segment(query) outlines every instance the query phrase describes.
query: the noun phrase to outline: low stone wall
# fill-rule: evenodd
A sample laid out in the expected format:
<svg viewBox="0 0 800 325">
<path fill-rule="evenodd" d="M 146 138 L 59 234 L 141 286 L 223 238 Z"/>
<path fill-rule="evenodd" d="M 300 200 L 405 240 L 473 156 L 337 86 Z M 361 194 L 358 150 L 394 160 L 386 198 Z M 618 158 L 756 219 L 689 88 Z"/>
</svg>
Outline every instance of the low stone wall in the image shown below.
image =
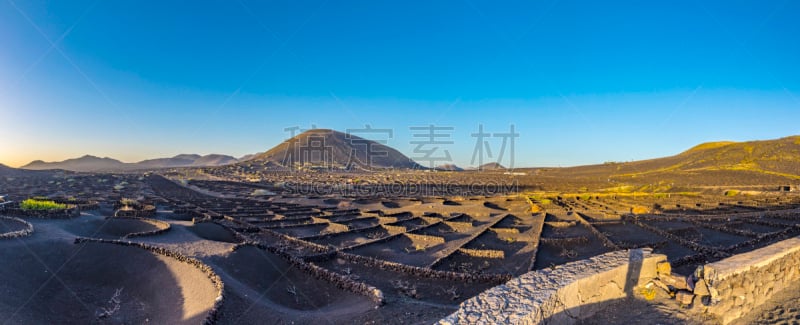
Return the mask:
<svg viewBox="0 0 800 325">
<path fill-rule="evenodd" d="M 719 318 L 723 324 L 727 324 L 737 319 L 762 304 L 774 294 L 786 288 L 793 282 L 800 280 L 800 237 L 795 237 L 746 253 L 733 256 L 704 266 L 704 280 L 708 285 L 710 293 L 710 306 L 704 311 Z"/>
<path fill-rule="evenodd" d="M 77 204 L 77 206 L 80 211 L 86 211 L 95 210 L 99 209 L 99 202 L 93 201 L 89 201 L 85 203 L 81 203 Z"/>
<path fill-rule="evenodd" d="M 109 217 L 105 219 L 123 219 L 136 220 L 144 222 L 154 226 L 158 228 L 158 229 L 150 231 L 131 233 L 124 236 L 123 235 L 123 239 L 127 239 L 139 237 L 152 236 L 160 234 L 171 230 L 171 225 L 166 222 L 154 219 L 139 217 L 119 216 L 114 217 Z"/>
<path fill-rule="evenodd" d="M 442 221 L 437 219 L 438 221 L 421 227 L 413 230 L 410 232 L 394 233 L 393 235 L 390 230 L 390 235 L 385 237 L 379 238 L 356 244 L 340 249 L 340 251 L 349 251 L 354 249 L 358 247 L 375 244 L 388 242 L 396 239 L 400 237 L 405 236 L 408 238 L 407 234 L 411 234 L 413 235 L 422 232 L 422 230 L 440 225 Z M 363 228 L 350 231 L 356 233 L 366 233 L 374 230 L 380 228 L 386 229 L 388 232 L 389 230 L 383 227 L 386 225 L 376 225 L 378 226 Z M 307 237 L 304 239 L 317 238 L 321 238 L 328 235 L 320 236 Z"/>
<path fill-rule="evenodd" d="M 513 216 L 507 213 L 505 216 L 497 217 L 487 225 L 481 226 L 478 231 L 473 232 L 467 239 L 462 241 L 462 244 L 453 246 L 442 251 L 442 256 L 437 259 L 427 266 L 430 268 L 436 268 L 439 264 L 448 259 L 450 255 L 454 254 L 461 248 L 465 245 L 470 243 L 474 241 L 479 237 L 494 227 L 506 218 Z M 448 219 L 450 220 L 464 216 L 463 214 Z"/>
<path fill-rule="evenodd" d="M 14 217 L 10 217 L 0 216 L 0 219 L 4 221 L 17 222 L 25 225 L 25 228 L 17 231 L 10 232 L 4 233 L 0 233 L 0 239 L 8 239 L 24 237 L 31 235 L 34 231 L 33 225 L 25 220 L 18 218 Z"/>
<path fill-rule="evenodd" d="M 575 221 L 549 221 L 544 223 L 548 225 L 555 228 L 566 228 L 575 226 L 578 223 Z"/>
<path fill-rule="evenodd" d="M 636 286 L 644 284 L 651 279 L 656 277 L 656 264 L 667 260 L 665 255 L 653 254 L 647 249 L 629 250 L 612 252 L 548 269 L 530 272 L 484 292 L 462 303 L 458 311 L 439 321 L 439 325 L 452 324 L 536 324 L 540 323 L 569 324 L 577 323 L 603 309 L 607 303 L 630 296 Z"/>
<path fill-rule="evenodd" d="M 249 246 L 265 250 L 282 257 L 295 267 L 313 276 L 318 279 L 329 282 L 341 289 L 355 293 L 369 298 L 378 305 L 382 305 L 385 303 L 382 291 L 374 287 L 363 282 L 353 280 L 352 278 L 329 270 L 318 266 L 307 260 L 294 256 L 279 248 L 267 246 L 252 242 L 247 242 L 233 247 L 234 251 Z"/>
<path fill-rule="evenodd" d="M 589 238 L 584 236 L 575 236 L 577 237 L 545 238 L 540 238 L 540 243 L 543 243 L 555 245 L 583 245 L 589 243 Z"/>
<path fill-rule="evenodd" d="M 629 220 L 634 222 L 638 226 L 646 230 L 650 231 L 668 239 L 677 242 L 683 246 L 687 247 L 695 251 L 709 256 L 713 256 L 718 253 L 711 249 L 672 233 L 656 227 L 650 225 L 643 222 L 638 218 L 632 217 L 626 217 L 625 220 Z"/>
<path fill-rule="evenodd" d="M 425 221 L 425 222 L 429 224 L 426 226 L 425 227 L 434 225 L 442 221 L 442 219 L 437 217 L 421 216 L 419 218 Z"/>
<path fill-rule="evenodd" d="M 587 227 L 594 235 L 602 241 L 604 246 L 611 249 L 615 250 L 620 249 L 617 245 L 607 238 L 603 233 L 598 230 L 579 213 L 575 213 L 573 214 L 578 221 L 580 223 Z"/>
<path fill-rule="evenodd" d="M 464 233 L 469 233 L 474 227 L 472 222 L 460 222 L 444 221 L 445 224 L 453 229 L 457 232 Z"/>
<path fill-rule="evenodd" d="M 402 220 L 396 217 L 382 217 L 378 216 L 377 218 L 378 218 L 380 224 L 385 224 L 397 222 Z"/>
<path fill-rule="evenodd" d="M 473 249 L 461 248 L 457 251 L 468 256 L 480 258 L 501 259 L 505 258 L 505 253 L 501 250 L 479 249 Z"/>
<path fill-rule="evenodd" d="M 214 220 L 214 222 L 237 232 L 251 233 L 265 236 L 318 253 L 327 253 L 331 251 L 328 247 L 304 240 L 301 240 L 284 234 L 268 229 L 263 229 L 255 227 L 234 218 L 226 216 L 222 219 Z M 257 242 L 261 242 L 261 240 L 257 238 L 249 238 L 246 240 L 253 240 Z"/>
<path fill-rule="evenodd" d="M 407 228 L 403 226 L 398 226 L 388 225 L 385 224 L 380 226 L 387 230 L 390 234 L 394 235 L 402 233 L 405 233 L 407 230 Z"/>
<path fill-rule="evenodd" d="M 398 272 L 420 277 L 445 279 L 470 283 L 491 283 L 502 284 L 509 280 L 512 276 L 504 274 L 492 274 L 462 273 L 447 271 L 442 271 L 399 263 L 382 260 L 367 256 L 347 253 L 340 251 L 335 253 L 334 257 L 343 259 L 349 262 L 356 263 L 370 267 L 376 267 L 386 271 Z"/>
<path fill-rule="evenodd" d="M 494 232 L 501 235 L 516 235 L 520 233 L 518 228 L 490 228 L 490 231 Z"/>
<path fill-rule="evenodd" d="M 69 219 L 74 218 L 80 216 L 80 209 L 76 207 L 64 209 L 58 210 L 27 210 L 19 208 L 7 208 L 4 212 L 8 214 L 29 217 L 47 219 Z"/>
<path fill-rule="evenodd" d="M 325 230 L 329 233 L 338 233 L 345 232 L 350 230 L 350 227 L 346 225 L 333 222 L 327 222 L 328 226 Z"/>
<path fill-rule="evenodd" d="M 114 215 L 116 217 L 132 217 L 145 218 L 152 217 L 156 215 L 156 210 L 153 206 L 152 209 L 119 209 L 115 210 Z"/>
<path fill-rule="evenodd" d="M 418 242 L 430 243 L 436 245 L 445 243 L 445 239 L 443 237 L 427 235 L 418 234 L 410 233 L 403 233 L 402 235 L 408 238 L 413 241 Z"/>
</svg>

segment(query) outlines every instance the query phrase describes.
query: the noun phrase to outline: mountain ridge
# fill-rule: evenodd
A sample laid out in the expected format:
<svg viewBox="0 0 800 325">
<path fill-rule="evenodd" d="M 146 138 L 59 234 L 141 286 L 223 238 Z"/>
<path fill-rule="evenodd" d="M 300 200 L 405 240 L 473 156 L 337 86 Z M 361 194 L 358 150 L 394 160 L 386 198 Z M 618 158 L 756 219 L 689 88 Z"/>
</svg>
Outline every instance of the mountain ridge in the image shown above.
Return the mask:
<svg viewBox="0 0 800 325">
<path fill-rule="evenodd" d="M 220 166 L 234 163 L 239 161 L 235 158 L 227 155 L 211 154 L 203 156 L 195 154 L 181 154 L 168 158 L 162 158 L 148 159 L 132 163 L 126 163 L 113 158 L 105 157 L 102 158 L 88 154 L 83 156 L 54 162 L 45 162 L 41 160 L 35 160 L 19 168 L 23 170 L 47 170 L 58 169 L 81 172 L 125 171 L 156 169 L 186 167 L 205 167 Z"/>
<path fill-rule="evenodd" d="M 0 165 L 0 170 L 30 170 L 61 169 L 73 171 L 124 171 L 184 167 L 212 167 L 239 164 L 260 164 L 265 168 L 280 168 L 321 165 L 323 159 L 319 157 L 315 160 L 297 156 L 298 150 L 317 144 L 323 147 L 327 146 L 332 168 L 352 168 L 369 169 L 369 163 L 363 163 L 371 157 L 374 161 L 371 167 L 425 169 L 395 149 L 373 141 L 329 129 L 315 129 L 304 132 L 264 152 L 244 156 L 239 159 L 230 156 L 213 154 L 204 156 L 193 154 L 182 154 L 169 158 L 146 159 L 136 163 L 125 163 L 112 158 L 88 155 L 59 162 L 47 162 L 36 160 L 18 169 Z M 733 173 L 768 176 L 772 180 L 787 179 L 800 181 L 800 136 L 789 136 L 779 139 L 736 142 L 722 141 L 701 143 L 675 155 L 664 157 L 628 162 L 616 162 L 560 168 L 533 168 L 548 174 L 575 177 L 590 177 L 600 179 L 660 178 L 667 179 L 677 174 L 698 173 L 733 175 Z M 482 166 L 484 170 L 496 170 L 504 168 L 490 163 Z M 436 169 L 459 171 L 460 167 L 443 165 Z M 369 152 L 364 148 L 372 148 Z"/>
</svg>

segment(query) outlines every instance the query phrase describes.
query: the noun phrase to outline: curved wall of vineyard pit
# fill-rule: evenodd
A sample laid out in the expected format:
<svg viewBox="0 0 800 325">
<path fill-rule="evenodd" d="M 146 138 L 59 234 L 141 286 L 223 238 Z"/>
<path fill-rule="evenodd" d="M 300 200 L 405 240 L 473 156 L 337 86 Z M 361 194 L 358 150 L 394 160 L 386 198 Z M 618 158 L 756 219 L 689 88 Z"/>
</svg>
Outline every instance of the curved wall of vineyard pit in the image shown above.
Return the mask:
<svg viewBox="0 0 800 325">
<path fill-rule="evenodd" d="M 160 247 L 136 242 L 79 237 L 74 240 L 74 244 L 89 243 L 98 243 L 111 244 L 141 248 L 154 253 L 174 259 L 192 266 L 204 273 L 218 290 L 218 296 L 213 306 L 209 311 L 203 323 L 209 325 L 215 324 L 220 316 L 220 310 L 224 302 L 226 295 L 224 285 L 221 279 L 211 267 L 197 259 Z"/>
</svg>

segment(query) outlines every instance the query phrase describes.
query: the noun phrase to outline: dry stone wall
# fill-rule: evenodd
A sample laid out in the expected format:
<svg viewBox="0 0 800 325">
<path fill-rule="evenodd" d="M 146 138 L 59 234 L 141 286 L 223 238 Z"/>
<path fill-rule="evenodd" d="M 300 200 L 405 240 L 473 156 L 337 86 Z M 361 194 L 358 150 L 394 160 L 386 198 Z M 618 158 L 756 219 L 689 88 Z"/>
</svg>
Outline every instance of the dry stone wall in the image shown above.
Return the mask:
<svg viewBox="0 0 800 325">
<path fill-rule="evenodd" d="M 34 231 L 33 225 L 27 221 L 19 218 L 13 217 L 0 216 L 3 221 L 7 221 L 20 223 L 24 225 L 24 228 L 20 230 L 3 233 L 0 233 L 0 239 L 8 239 L 24 237 L 31 235 Z"/>
<path fill-rule="evenodd" d="M 370 298 L 374 302 L 379 305 L 385 304 L 383 292 L 376 288 L 363 282 L 353 280 L 352 278 L 329 270 L 318 266 L 308 261 L 290 254 L 278 248 L 263 245 L 253 242 L 248 242 L 233 247 L 233 250 L 241 249 L 243 247 L 251 246 L 259 249 L 263 249 L 280 256 L 286 260 L 295 267 L 313 276 L 318 279 L 330 282 L 339 288 L 345 290 Z"/>
<path fill-rule="evenodd" d="M 117 217 L 111 217 L 106 219 L 121 219 L 136 220 L 147 223 L 156 227 L 156 230 L 142 232 L 132 233 L 123 236 L 124 239 L 127 239 L 139 237 L 152 236 L 167 232 L 167 231 L 171 230 L 171 225 L 166 222 L 154 219 L 139 217 L 115 216 Z"/>
<path fill-rule="evenodd" d="M 540 323 L 573 324 L 589 317 L 604 308 L 606 304 L 629 296 L 635 287 L 644 284 L 651 279 L 656 277 L 656 265 L 668 258 L 664 255 L 651 253 L 650 249 L 636 249 L 612 252 L 548 269 L 530 272 L 491 289 L 462 303 L 458 311 L 439 321 L 439 325 L 462 324 L 536 324 Z"/>
<path fill-rule="evenodd" d="M 472 257 L 483 258 L 498 259 L 502 259 L 506 257 L 504 251 L 500 250 L 478 249 L 459 248 L 458 252 Z"/>
<path fill-rule="evenodd" d="M 705 311 L 719 318 L 723 324 L 727 324 L 737 319 L 762 304 L 776 293 L 788 287 L 794 282 L 800 280 L 800 237 L 795 237 L 746 253 L 733 256 L 704 266 L 704 280 L 708 284 L 710 293 L 710 304 Z"/>
<path fill-rule="evenodd" d="M 80 209 L 76 207 L 64 209 L 58 210 L 27 210 L 19 208 L 8 208 L 5 212 L 12 215 L 16 215 L 28 217 L 48 219 L 69 219 L 74 218 L 80 216 Z"/>
<path fill-rule="evenodd" d="M 334 256 L 352 263 L 356 263 L 370 267 L 376 267 L 380 269 L 393 272 L 404 273 L 414 276 L 429 278 L 437 278 L 470 283 L 492 283 L 501 284 L 511 279 L 511 276 L 506 274 L 490 274 L 462 273 L 447 271 L 442 271 L 393 262 L 382 260 L 367 256 L 354 254 L 338 251 Z"/>
</svg>

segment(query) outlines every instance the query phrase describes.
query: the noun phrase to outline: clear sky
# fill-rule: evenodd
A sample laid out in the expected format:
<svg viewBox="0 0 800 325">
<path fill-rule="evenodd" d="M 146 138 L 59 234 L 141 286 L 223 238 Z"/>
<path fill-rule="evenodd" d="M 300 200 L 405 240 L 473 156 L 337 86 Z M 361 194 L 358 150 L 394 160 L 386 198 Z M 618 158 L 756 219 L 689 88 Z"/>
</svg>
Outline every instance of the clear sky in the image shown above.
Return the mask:
<svg viewBox="0 0 800 325">
<path fill-rule="evenodd" d="M 0 10 L 0 163 L 16 167 L 35 159 L 54 161 L 90 154 L 130 161 L 188 153 L 242 155 L 266 150 L 288 137 L 283 128 L 315 126 L 340 130 L 368 126 L 395 130 L 388 144 L 415 158 L 412 127 L 430 125 L 454 128 L 446 148 L 456 164 L 469 167 L 476 142 L 470 135 L 483 123 L 485 132 L 502 133 L 516 126 L 515 166 L 562 166 L 643 159 L 671 155 L 704 141 L 771 139 L 800 133 L 800 1 L 530 1 L 508 2 L 468 0 L 452 1 L 68 1 L 2 0 Z M 489 144 L 496 158 L 502 139 L 492 137 Z"/>
</svg>

